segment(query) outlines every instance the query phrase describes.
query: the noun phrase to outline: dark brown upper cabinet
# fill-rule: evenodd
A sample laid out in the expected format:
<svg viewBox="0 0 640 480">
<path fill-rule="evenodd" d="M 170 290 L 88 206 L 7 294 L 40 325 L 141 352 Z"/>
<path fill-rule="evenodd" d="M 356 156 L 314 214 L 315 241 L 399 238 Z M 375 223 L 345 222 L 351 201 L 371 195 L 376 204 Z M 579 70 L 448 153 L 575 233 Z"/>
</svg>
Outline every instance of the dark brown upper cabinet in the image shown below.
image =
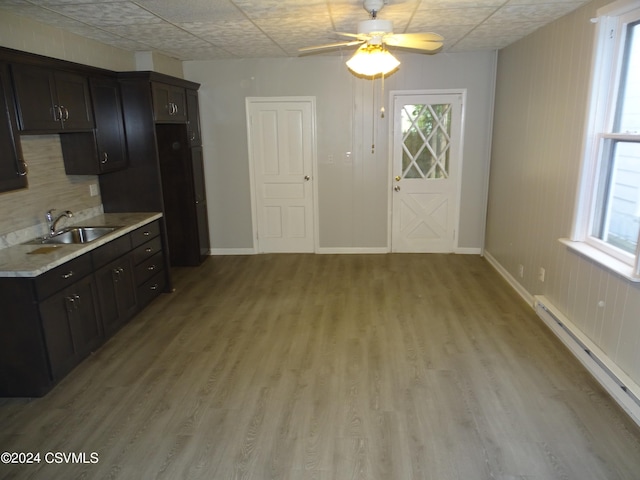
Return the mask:
<svg viewBox="0 0 640 480">
<path fill-rule="evenodd" d="M 156 123 L 186 123 L 188 119 L 187 116 L 187 101 L 185 88 L 158 82 L 152 82 L 151 86 L 152 90 L 154 115 Z"/>
<path fill-rule="evenodd" d="M 24 133 L 44 133 L 91 130 L 94 128 L 94 123 L 89 88 L 89 83 L 87 77 L 79 74 L 23 64 L 15 64 L 11 66 L 17 104 L 19 129 Z"/>
<path fill-rule="evenodd" d="M 95 123 L 95 132 L 88 132 L 74 133 L 61 135 L 61 139 L 66 173 L 73 175 L 89 175 L 106 173 L 126 168 L 128 164 L 128 158 L 123 115 L 119 82 L 114 78 L 96 78 L 89 80 Z"/>
<path fill-rule="evenodd" d="M 0 62 L 0 192 L 19 189 L 27 186 L 27 168 L 22 159 L 22 156 L 19 139 L 17 137 L 17 128 L 16 117 L 7 65 Z"/>
<path fill-rule="evenodd" d="M 186 89 L 187 114 L 188 120 L 187 122 L 189 139 L 191 147 L 201 146 L 202 144 L 200 120 L 199 119 L 199 110 L 198 93 L 196 90 Z"/>
</svg>

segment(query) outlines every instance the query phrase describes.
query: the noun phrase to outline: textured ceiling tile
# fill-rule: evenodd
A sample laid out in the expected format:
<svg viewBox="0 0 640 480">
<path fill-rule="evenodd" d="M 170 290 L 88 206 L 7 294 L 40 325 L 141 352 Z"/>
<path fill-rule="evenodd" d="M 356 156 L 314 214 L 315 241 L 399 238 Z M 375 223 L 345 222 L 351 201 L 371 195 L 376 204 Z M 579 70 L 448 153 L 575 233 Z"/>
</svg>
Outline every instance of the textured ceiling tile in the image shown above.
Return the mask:
<svg viewBox="0 0 640 480">
<path fill-rule="evenodd" d="M 587 3 L 592 0 L 509 0 L 506 4 L 506 6 L 519 5 L 526 5 L 549 4 L 555 4 L 568 3 L 581 4 L 583 5 Z"/>
<path fill-rule="evenodd" d="M 111 3 L 115 3 L 124 1 L 122 0 L 27 0 L 31 3 L 38 6 L 45 6 L 45 7 L 58 5 L 73 4 L 90 4 Z"/>
<path fill-rule="evenodd" d="M 490 38 L 480 38 L 472 36 L 467 36 L 451 48 L 449 51 L 454 52 L 462 52 L 479 51 L 491 49 L 500 49 L 516 41 L 522 37 L 501 37 L 500 39 Z"/>
<path fill-rule="evenodd" d="M 22 5 L 31 5 L 29 4 L 31 3 L 26 0 L 0 0 L 0 8 L 7 7 L 12 7 Z"/>
<path fill-rule="evenodd" d="M 460 9 L 484 7 L 492 7 L 497 8 L 505 4 L 505 0 L 422 0 L 420 4 L 420 10 L 437 9 Z M 554 0 L 545 0 L 549 2 Z"/>
<path fill-rule="evenodd" d="M 10 9 L 11 13 L 29 18 L 36 21 L 61 28 L 67 28 L 82 24 L 72 18 L 41 8 L 31 5 L 19 5 Z"/>
<path fill-rule="evenodd" d="M 0 0 L 0 11 L 4 10 L 130 51 L 155 49 L 181 59 L 197 59 L 243 57 L 296 56 L 299 48 L 350 40 L 350 36 L 339 36 L 336 32 L 356 33 L 359 22 L 370 18 L 361 0 L 46 0 Z M 444 51 L 471 51 L 501 48 L 584 4 L 590 0 L 387 0 L 377 18 L 392 21 L 394 33 L 436 32 L 444 36 Z M 319 55 L 350 55 L 354 47 L 319 52 Z"/>
<path fill-rule="evenodd" d="M 303 15 L 312 16 L 314 11 L 322 9 L 326 12 L 328 11 L 327 2 L 323 0 L 232 0 L 233 3 L 242 9 L 249 18 L 253 19 L 278 18 Z"/>
<path fill-rule="evenodd" d="M 246 19 L 236 21 L 225 21 L 201 23 L 199 22 L 180 24 L 184 29 L 213 44 L 221 46 L 229 46 L 239 43 L 237 38 L 242 37 L 244 41 L 242 43 L 250 45 L 260 43 L 268 42 L 269 38 L 258 28 L 253 23 Z"/>
<path fill-rule="evenodd" d="M 101 26 L 109 26 L 154 23 L 158 23 L 162 21 L 161 19 L 142 8 L 130 2 L 116 2 L 114 3 L 90 4 L 64 5 L 52 6 L 51 8 L 62 14 L 86 23 Z"/>
<path fill-rule="evenodd" d="M 138 25 L 123 25 L 104 28 L 117 35 L 135 40 L 145 44 L 154 46 L 177 45 L 183 45 L 204 46 L 208 45 L 206 42 L 179 28 L 168 24 L 142 24 Z"/>
<path fill-rule="evenodd" d="M 516 37 L 530 34 L 545 24 L 538 22 L 520 22 L 518 23 L 509 23 L 508 25 L 498 24 L 487 24 L 481 25 L 473 30 L 473 36 L 479 38 L 491 38 L 496 39 L 502 37 Z"/>
<path fill-rule="evenodd" d="M 136 3 L 153 13 L 172 23 L 220 21 L 222 19 L 226 19 L 230 21 L 245 18 L 241 11 L 229 0 L 191 0 L 187 1 L 165 0 L 136 0 Z"/>
<path fill-rule="evenodd" d="M 319 30 L 330 31 L 332 27 L 331 20 L 326 12 L 324 15 L 317 15 L 312 17 L 308 16 L 295 16 L 283 17 L 276 20 L 272 19 L 258 19 L 254 20 L 255 24 L 266 33 L 270 35 L 273 34 L 286 35 L 293 32 L 310 32 Z"/>
<path fill-rule="evenodd" d="M 236 56 L 242 58 L 256 58 L 279 57 L 286 56 L 285 52 L 278 46 L 271 44 L 266 44 L 260 45 L 245 46 L 239 45 L 227 48 L 228 50 Z"/>
<path fill-rule="evenodd" d="M 501 8 L 487 20 L 487 24 L 496 22 L 503 23 L 528 21 L 543 22 L 549 22 L 566 14 L 580 6 L 582 4 L 570 2 L 562 2 L 555 4 L 523 5 L 506 6 Z"/>
<path fill-rule="evenodd" d="M 475 25 L 483 21 L 494 13 L 496 9 L 492 7 L 478 7 L 474 8 L 456 9 L 419 10 L 414 17 L 414 20 L 418 22 L 427 22 L 432 25 Z"/>
</svg>

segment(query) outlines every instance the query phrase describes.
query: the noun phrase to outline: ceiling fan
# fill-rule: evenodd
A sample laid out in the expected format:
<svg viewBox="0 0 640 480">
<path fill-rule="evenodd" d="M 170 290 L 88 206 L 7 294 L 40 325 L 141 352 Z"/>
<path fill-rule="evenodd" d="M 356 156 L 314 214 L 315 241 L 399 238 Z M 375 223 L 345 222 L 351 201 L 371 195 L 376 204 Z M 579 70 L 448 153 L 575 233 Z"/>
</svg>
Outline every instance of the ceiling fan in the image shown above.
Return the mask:
<svg viewBox="0 0 640 480">
<path fill-rule="evenodd" d="M 350 46 L 361 45 L 356 54 L 363 52 L 388 52 L 385 47 L 388 46 L 420 51 L 424 53 L 436 53 L 442 49 L 443 37 L 435 33 L 416 33 L 394 34 L 392 21 L 377 19 L 378 12 L 384 7 L 386 0 L 363 0 L 364 8 L 370 14 L 370 19 L 358 22 L 357 33 L 334 32 L 338 35 L 353 38 L 352 40 L 302 48 L 298 50 L 303 54 Z"/>
</svg>

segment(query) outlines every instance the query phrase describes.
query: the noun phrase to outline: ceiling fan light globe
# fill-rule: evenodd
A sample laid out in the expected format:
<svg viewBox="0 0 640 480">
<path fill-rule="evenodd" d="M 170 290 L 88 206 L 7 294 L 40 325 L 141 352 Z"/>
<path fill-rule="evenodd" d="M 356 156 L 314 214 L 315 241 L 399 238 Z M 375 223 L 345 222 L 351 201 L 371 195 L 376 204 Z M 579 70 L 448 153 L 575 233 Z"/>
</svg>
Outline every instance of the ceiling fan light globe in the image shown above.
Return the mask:
<svg viewBox="0 0 640 480">
<path fill-rule="evenodd" d="M 356 74 L 364 76 L 372 77 L 380 74 L 385 75 L 395 70 L 401 63 L 389 52 L 380 45 L 364 45 L 358 49 L 354 55 L 346 63 L 347 67 Z"/>
</svg>

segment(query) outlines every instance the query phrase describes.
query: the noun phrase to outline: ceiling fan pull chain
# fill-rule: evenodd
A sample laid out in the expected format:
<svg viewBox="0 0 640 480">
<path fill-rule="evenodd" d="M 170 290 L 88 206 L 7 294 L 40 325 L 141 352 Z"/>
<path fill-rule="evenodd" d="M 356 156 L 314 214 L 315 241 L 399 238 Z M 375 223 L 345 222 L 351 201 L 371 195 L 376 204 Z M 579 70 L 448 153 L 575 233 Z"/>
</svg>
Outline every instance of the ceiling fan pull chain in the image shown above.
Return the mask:
<svg viewBox="0 0 640 480">
<path fill-rule="evenodd" d="M 374 111 L 375 113 L 375 75 L 371 82 L 372 84 L 372 140 L 371 153 L 374 154 L 375 150 L 375 121 L 376 117 Z"/>
<path fill-rule="evenodd" d="M 384 73 L 382 73 L 381 90 L 381 107 L 380 111 L 381 115 L 381 118 L 384 118 L 385 116 L 384 99 Z"/>
</svg>

